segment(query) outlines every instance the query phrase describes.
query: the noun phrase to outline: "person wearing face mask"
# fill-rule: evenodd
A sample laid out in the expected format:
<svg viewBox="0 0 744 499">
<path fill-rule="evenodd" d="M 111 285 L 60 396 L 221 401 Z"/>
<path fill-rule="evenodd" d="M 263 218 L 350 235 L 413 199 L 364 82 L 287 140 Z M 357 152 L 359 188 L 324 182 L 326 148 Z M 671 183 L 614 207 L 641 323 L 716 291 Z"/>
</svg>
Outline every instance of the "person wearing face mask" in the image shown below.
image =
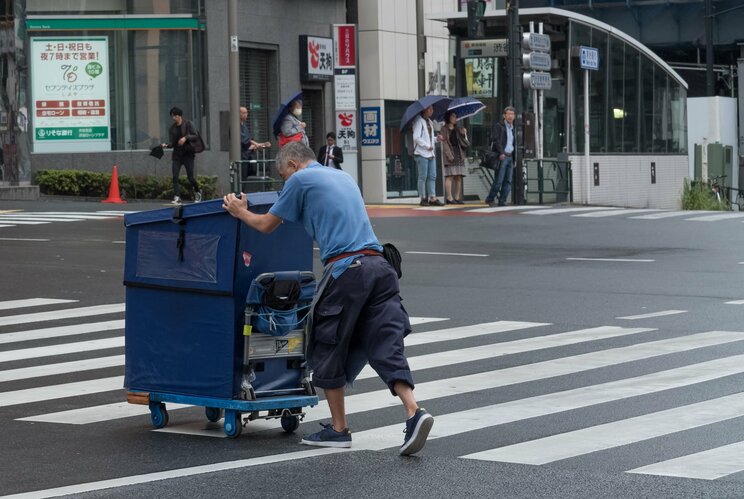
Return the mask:
<svg viewBox="0 0 744 499">
<path fill-rule="evenodd" d="M 305 131 L 306 123 L 300 119 L 302 115 L 302 101 L 298 99 L 292 102 L 290 106 L 290 110 L 285 117 L 282 123 L 281 128 L 280 146 L 282 146 L 289 142 L 296 141 L 302 142 L 304 145 L 309 146 L 309 141 Z"/>
</svg>

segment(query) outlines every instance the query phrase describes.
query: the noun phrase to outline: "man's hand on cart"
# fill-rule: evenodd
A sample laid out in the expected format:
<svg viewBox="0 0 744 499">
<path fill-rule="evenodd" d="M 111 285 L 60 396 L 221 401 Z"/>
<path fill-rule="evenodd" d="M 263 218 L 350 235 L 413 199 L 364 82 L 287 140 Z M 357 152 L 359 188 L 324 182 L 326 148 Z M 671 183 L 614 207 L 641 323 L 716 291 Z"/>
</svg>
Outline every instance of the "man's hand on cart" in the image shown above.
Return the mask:
<svg viewBox="0 0 744 499">
<path fill-rule="evenodd" d="M 242 210 L 247 210 L 248 205 L 247 200 L 247 196 L 243 193 L 237 194 L 229 193 L 223 197 L 223 209 L 224 209 L 233 216 L 237 217 Z"/>
</svg>

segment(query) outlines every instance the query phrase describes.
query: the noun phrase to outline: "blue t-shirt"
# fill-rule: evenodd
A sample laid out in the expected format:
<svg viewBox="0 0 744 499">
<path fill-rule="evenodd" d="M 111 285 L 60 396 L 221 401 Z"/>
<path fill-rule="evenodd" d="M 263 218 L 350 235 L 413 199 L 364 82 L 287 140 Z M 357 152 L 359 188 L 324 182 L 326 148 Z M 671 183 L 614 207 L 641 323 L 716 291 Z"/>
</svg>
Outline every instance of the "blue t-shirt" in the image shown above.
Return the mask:
<svg viewBox="0 0 744 499">
<path fill-rule="evenodd" d="M 276 202 L 268 212 L 288 222 L 302 223 L 307 231 L 319 245 L 320 257 L 323 261 L 335 255 L 366 249 L 382 251 L 382 247 L 376 237 L 370 222 L 358 187 L 352 178 L 342 170 L 327 168 L 314 161 L 305 168 L 294 173 L 285 184 Z M 350 264 L 353 258 L 338 260 L 334 266 L 333 273 L 336 279 Z"/>
</svg>

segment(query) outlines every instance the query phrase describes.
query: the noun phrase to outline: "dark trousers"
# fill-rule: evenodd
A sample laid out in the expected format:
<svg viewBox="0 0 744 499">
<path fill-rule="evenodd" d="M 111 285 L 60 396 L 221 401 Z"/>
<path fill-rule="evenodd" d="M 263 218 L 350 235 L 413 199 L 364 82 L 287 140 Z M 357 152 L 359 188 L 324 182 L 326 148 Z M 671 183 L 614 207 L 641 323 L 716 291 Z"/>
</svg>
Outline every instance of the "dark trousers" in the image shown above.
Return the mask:
<svg viewBox="0 0 744 499">
<path fill-rule="evenodd" d="M 511 185 L 513 172 L 513 156 L 505 156 L 505 158 L 501 161 L 498 169 L 495 173 L 493 182 L 491 188 L 485 202 L 493 202 L 497 196 L 499 204 L 505 204 L 511 189 Z"/>
<path fill-rule="evenodd" d="M 194 174 L 194 168 L 195 158 L 192 156 L 187 156 L 180 159 L 172 159 L 172 166 L 173 190 L 175 196 L 180 196 L 179 174 L 182 165 L 185 167 L 188 179 L 194 190 L 194 192 L 199 192 L 199 187 Z"/>
</svg>

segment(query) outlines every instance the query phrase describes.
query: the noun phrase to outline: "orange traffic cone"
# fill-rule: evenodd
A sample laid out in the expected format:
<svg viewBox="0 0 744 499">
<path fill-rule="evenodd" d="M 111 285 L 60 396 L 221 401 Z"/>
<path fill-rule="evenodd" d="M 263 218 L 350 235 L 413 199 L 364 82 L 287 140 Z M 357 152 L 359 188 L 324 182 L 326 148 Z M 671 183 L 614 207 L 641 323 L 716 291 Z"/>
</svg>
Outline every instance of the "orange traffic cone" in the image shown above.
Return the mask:
<svg viewBox="0 0 744 499">
<path fill-rule="evenodd" d="M 109 191 L 107 199 L 100 201 L 103 203 L 109 203 L 124 204 L 127 202 L 121 199 L 118 181 L 118 177 L 117 168 L 114 164 L 112 175 Z"/>
</svg>

